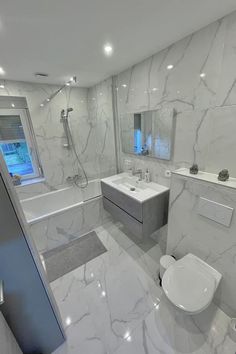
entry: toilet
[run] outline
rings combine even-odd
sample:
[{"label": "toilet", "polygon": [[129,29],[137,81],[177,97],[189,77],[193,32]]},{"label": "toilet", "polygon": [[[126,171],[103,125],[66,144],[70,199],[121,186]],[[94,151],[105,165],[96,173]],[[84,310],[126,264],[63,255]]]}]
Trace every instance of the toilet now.
[{"label": "toilet", "polygon": [[185,312],[186,314],[193,315],[201,312],[209,306],[213,299],[215,293],[222,277],[220,273],[209,265],[193,254],[190,253],[185,256],[170,266],[165,272],[162,279],[162,284],[163,290],[166,296],[170,301],[173,304],[178,308]]}]

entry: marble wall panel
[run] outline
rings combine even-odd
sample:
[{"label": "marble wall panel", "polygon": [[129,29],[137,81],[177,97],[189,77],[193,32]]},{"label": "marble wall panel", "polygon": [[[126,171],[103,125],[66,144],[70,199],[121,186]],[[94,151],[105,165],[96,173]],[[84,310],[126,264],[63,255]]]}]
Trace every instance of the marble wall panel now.
[{"label": "marble wall panel", "polygon": [[66,178],[77,173],[82,174],[81,168],[78,163],[72,150],[65,149],[62,145],[66,142],[63,127],[60,121],[60,111],[68,107],[73,107],[73,112],[70,113],[69,121],[76,149],[83,164],[89,179],[99,178],[113,174],[116,170],[112,102],[112,93],[111,78],[90,89],[74,87],[72,88],[67,88],[60,93],[48,104],[44,107],[40,107],[40,103],[44,101],[49,95],[57,90],[58,86],[19,82],[5,81],[5,88],[0,90],[0,95],[21,96],[26,97],[37,142],[40,158],[44,172],[45,180],[44,187],[29,186],[17,189],[21,197],[27,196],[32,196],[38,193],[58,188],[66,183]]},{"label": "marble wall panel", "polygon": [[[172,178],[169,211],[168,235],[167,240],[167,254],[173,254],[179,258],[190,252],[200,257],[219,271],[223,277],[215,297],[216,304],[231,317],[236,317],[236,300],[235,296],[236,290],[236,267],[235,263],[236,245],[235,231],[236,229],[236,217],[235,213],[236,205],[236,190],[206,182],[178,176],[173,174]],[[225,226],[198,214],[198,204],[200,196],[218,203],[231,207],[234,211],[230,227]]]},{"label": "marble wall panel", "polygon": [[[213,23],[181,40],[121,73],[116,76],[116,83],[118,110],[118,124],[127,113],[154,109],[173,108],[176,113],[176,127],[174,147],[174,151],[171,161],[166,162],[148,157],[140,157],[123,153],[121,147],[119,152],[120,170],[124,169],[126,159],[131,160],[135,168],[150,169],[153,180],[168,186],[171,182],[165,175],[165,170],[172,170],[185,166],[189,166],[196,161],[202,169],[215,173],[224,168],[229,168],[232,176],[236,176],[235,164],[232,155],[236,148],[233,133],[236,129],[236,121],[234,117],[234,106],[236,102],[235,48],[236,18],[236,11],[220,20]],[[173,65],[172,70],[167,69],[168,65]],[[117,137],[120,138],[120,130]]]},{"label": "marble wall panel", "polygon": [[31,234],[38,250],[41,253],[67,243],[89,232],[95,228],[101,225],[109,220],[109,215],[103,208],[101,197],[82,204],[76,207],[58,214],[50,216],[43,220],[37,222],[30,225]]}]

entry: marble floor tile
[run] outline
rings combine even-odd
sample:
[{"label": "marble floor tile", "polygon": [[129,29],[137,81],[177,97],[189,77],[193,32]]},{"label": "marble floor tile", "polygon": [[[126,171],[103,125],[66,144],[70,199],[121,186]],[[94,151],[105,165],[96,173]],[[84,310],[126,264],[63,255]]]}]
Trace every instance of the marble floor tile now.
[{"label": "marble floor tile", "polygon": [[227,328],[230,319],[213,304],[203,313],[193,317],[184,315],[171,304],[164,296],[162,290],[154,280],[158,267],[159,259],[162,253],[158,245],[147,247],[139,247],[119,223],[109,223],[96,229],[97,235],[106,248],[107,252],[58,279],[51,284],[66,330],[67,338],[66,343],[56,350],[53,354],[142,354],[191,354],[235,354],[236,348],[236,343],[232,342],[227,334]]},{"label": "marble floor tile", "polygon": [[[236,347],[236,343],[232,342],[227,334],[227,326],[229,319],[226,315],[213,304],[203,313],[196,316],[187,316],[175,309],[163,296],[160,302],[155,308],[126,339],[126,340],[115,352],[115,354],[180,354],[184,353],[205,354],[217,354],[222,353],[235,354]],[[202,322],[200,327],[197,322]],[[218,320],[214,319],[218,316]]]},{"label": "marble floor tile", "polygon": [[138,265],[133,260],[128,258],[127,254],[121,254],[116,264],[110,265],[101,276],[100,280],[90,286],[86,289],[90,312],[94,314],[94,323],[109,352],[113,352],[121,343],[127,334],[133,330],[152,310],[154,301],[160,296],[160,290],[155,287],[151,287],[151,283]]}]

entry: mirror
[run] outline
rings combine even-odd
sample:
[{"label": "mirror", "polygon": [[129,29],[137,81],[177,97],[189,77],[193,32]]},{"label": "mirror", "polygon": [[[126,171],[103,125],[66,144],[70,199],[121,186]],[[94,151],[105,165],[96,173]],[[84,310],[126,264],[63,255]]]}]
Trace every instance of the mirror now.
[{"label": "mirror", "polygon": [[174,113],[173,109],[159,109],[161,110],[146,111],[138,113],[128,114],[121,115],[121,134],[122,152],[132,154],[143,156],[147,156],[159,159],[170,160],[172,151],[174,123]]}]

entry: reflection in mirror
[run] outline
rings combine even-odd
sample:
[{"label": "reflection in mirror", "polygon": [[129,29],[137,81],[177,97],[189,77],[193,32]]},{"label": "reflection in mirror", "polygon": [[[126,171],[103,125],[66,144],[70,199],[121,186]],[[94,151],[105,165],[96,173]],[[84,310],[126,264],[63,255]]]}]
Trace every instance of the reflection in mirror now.
[{"label": "reflection in mirror", "polygon": [[174,114],[172,109],[161,109],[159,110],[148,111],[131,114],[126,114],[121,117],[121,131],[122,151],[125,153],[152,157],[160,159],[170,160],[173,142],[173,136],[174,122],[173,118]]}]

